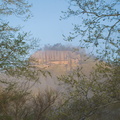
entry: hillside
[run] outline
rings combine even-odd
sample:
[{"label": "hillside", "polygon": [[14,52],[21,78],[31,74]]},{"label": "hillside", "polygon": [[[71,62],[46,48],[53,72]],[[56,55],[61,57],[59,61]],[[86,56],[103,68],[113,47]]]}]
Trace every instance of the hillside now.
[{"label": "hillside", "polygon": [[66,67],[66,70],[69,70],[76,67],[79,63],[80,59],[80,54],[76,53],[78,52],[66,51],[62,51],[52,50],[48,50],[46,51],[38,51],[31,56],[31,64],[34,66],[42,68],[46,68],[56,66],[56,65],[60,67],[61,66]]},{"label": "hillside", "polygon": [[93,58],[89,58],[86,62],[85,60],[86,60],[88,56],[80,52],[76,51],[75,52],[68,50],[42,50],[44,51],[40,50],[36,52],[30,57],[30,61],[31,65],[39,68],[43,68],[49,70],[53,72],[58,73],[58,75],[62,74],[66,72],[71,71],[77,67],[79,66],[83,67],[85,72],[89,72],[95,64],[94,60]]}]

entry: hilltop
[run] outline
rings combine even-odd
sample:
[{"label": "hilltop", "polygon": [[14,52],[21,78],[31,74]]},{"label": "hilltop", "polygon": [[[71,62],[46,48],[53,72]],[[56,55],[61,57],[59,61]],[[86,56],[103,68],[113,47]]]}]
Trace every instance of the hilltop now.
[{"label": "hilltop", "polygon": [[56,44],[52,46],[48,45],[45,46],[44,49],[41,49],[37,51],[32,55],[31,54],[30,61],[31,65],[36,67],[38,68],[42,68],[52,71],[54,73],[62,74],[66,72],[71,71],[74,69],[75,69],[79,66],[83,67],[85,72],[89,72],[95,64],[97,62],[94,62],[94,58],[90,57],[86,62],[85,60],[87,59],[88,55],[86,54],[84,49],[79,49],[74,47],[68,46],[64,46],[60,44]]}]

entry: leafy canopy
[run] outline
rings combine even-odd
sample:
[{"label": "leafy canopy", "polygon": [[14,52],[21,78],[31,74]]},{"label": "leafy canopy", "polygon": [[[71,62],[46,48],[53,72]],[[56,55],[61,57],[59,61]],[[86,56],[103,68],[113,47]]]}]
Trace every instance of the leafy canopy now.
[{"label": "leafy canopy", "polygon": [[96,48],[97,48],[97,52],[99,53],[99,57],[103,56],[108,58],[109,57],[111,56],[116,57],[113,55],[119,56],[120,54],[120,35],[119,37],[120,29],[120,10],[119,6],[120,4],[120,0],[109,0],[111,1],[103,0],[69,0],[69,6],[67,11],[62,13],[64,13],[63,19],[70,18],[68,17],[74,16],[79,18],[80,22],[79,24],[75,24],[74,22],[74,27],[73,32],[70,32],[70,35],[66,38],[64,35],[65,39],[66,39],[70,41],[76,39],[76,38],[79,40],[82,47],[93,47],[95,52]]}]

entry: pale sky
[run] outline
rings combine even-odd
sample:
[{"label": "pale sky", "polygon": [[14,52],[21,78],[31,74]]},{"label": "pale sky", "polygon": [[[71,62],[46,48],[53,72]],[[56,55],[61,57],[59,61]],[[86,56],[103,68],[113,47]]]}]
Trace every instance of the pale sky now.
[{"label": "pale sky", "polygon": [[[32,18],[25,22],[21,19],[14,16],[12,16],[6,17],[8,21],[9,21],[11,25],[16,26],[18,25],[23,26],[22,30],[26,32],[31,32],[32,36],[33,37],[38,39],[40,41],[36,44],[41,47],[40,48],[44,46],[46,44],[50,44],[52,45],[56,43],[69,44],[75,45],[75,46],[80,44],[78,40],[73,40],[73,42],[67,42],[63,40],[63,38],[62,34],[66,35],[67,37],[69,34],[69,32],[71,32],[73,28],[72,23],[76,23],[81,24],[81,18],[79,17],[71,17],[67,19],[63,20],[60,20],[60,16],[62,16],[64,15],[60,12],[63,11],[67,11],[67,9],[69,5],[67,1],[69,0],[29,0],[33,5],[32,9],[31,7],[31,11],[33,15],[33,17]],[[93,46],[91,46],[88,51],[89,52],[93,50]]]},{"label": "pale sky", "polygon": [[[76,22],[77,21],[75,17],[60,21],[60,16],[64,15],[60,12],[62,11],[66,11],[68,7],[68,3],[67,0],[32,0],[29,2],[33,4],[33,8],[32,6],[31,11],[33,15],[33,17],[32,18],[25,22],[20,19],[13,16],[11,16],[7,18],[10,22],[11,25],[15,26],[17,25],[24,26],[22,30],[28,32],[30,31],[33,37],[40,39],[40,46],[43,46],[45,44],[51,44],[60,43],[65,44],[69,44],[71,43],[69,42],[64,41],[63,38],[62,34],[68,35],[71,30],[72,32],[73,26],[72,28],[72,23]],[[77,41],[75,41],[72,43],[71,44],[78,45],[79,42]]]}]

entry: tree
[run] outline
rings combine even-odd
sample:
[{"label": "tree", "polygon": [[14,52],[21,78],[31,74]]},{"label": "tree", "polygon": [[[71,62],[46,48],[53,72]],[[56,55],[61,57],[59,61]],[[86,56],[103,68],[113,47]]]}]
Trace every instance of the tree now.
[{"label": "tree", "polygon": [[27,18],[31,17],[32,13],[31,15],[30,9],[32,5],[27,2],[29,1],[25,0],[11,0],[13,1],[9,0],[3,0],[1,1],[0,10],[0,15],[4,15],[9,16],[10,15],[14,15],[18,17],[20,17],[24,19],[29,19]]},{"label": "tree", "polygon": [[[118,0],[111,0],[111,2],[110,2],[103,0],[69,0],[70,5],[69,6],[68,11],[64,12],[63,11],[64,15],[62,18],[68,18],[72,16],[79,17],[81,22],[80,23],[82,24],[75,24],[74,27],[74,31],[72,32],[70,32],[70,36],[67,38],[65,39],[70,40],[74,40],[76,37],[79,40],[82,47],[88,47],[92,45],[97,48],[98,48],[99,57],[102,57],[103,59],[103,56],[109,58],[112,54],[114,57],[120,55],[119,53],[120,49],[119,50],[120,42],[119,38],[120,39],[119,35],[120,31],[119,27],[120,25],[120,14],[119,7],[120,1]],[[115,56],[113,55],[114,53],[115,55]]]},{"label": "tree", "polygon": [[119,88],[120,86],[120,82],[119,77],[120,77],[118,68],[114,69],[115,68],[110,68],[106,67],[106,63],[102,63],[102,65],[100,64],[91,72],[89,76],[88,76],[84,73],[83,72],[81,68],[79,68],[75,70],[68,75],[64,75],[60,77],[59,78],[60,82],[63,84],[66,89],[65,89],[64,96],[63,95],[64,100],[63,104],[59,106],[59,108],[55,111],[59,111],[56,114],[56,118],[59,118],[59,120],[65,119],[68,120],[74,120],[72,119],[79,120],[93,120],[97,119],[99,120],[103,119],[108,120],[112,120],[114,119],[119,120],[120,115],[119,117],[120,98],[120,92]]},{"label": "tree", "polygon": [[24,89],[23,84],[25,83],[19,84],[15,83],[8,84],[8,87],[0,89],[0,120],[46,120],[48,116],[51,117],[50,115],[51,111],[55,105],[56,100],[58,96],[58,95],[55,91],[51,90],[47,90],[43,92],[39,91],[39,93],[35,95],[34,95],[30,92],[29,87],[26,87],[27,85],[27,83],[25,87]]},{"label": "tree", "polygon": [[69,45],[65,46],[67,45],[62,45],[61,43],[57,43],[53,45],[48,45],[50,44],[46,45],[45,45],[43,49],[46,50],[50,50],[63,51],[71,51],[75,48],[72,46],[67,46]]},{"label": "tree", "polygon": [[30,97],[31,96],[29,91],[27,90],[29,89],[23,89],[23,87],[19,87],[21,86],[16,83],[18,82],[14,83],[16,82],[7,84],[7,87],[6,88],[2,88],[0,92],[0,118],[2,120],[20,120],[24,118],[26,115],[27,117],[28,112]]},{"label": "tree", "polygon": [[[81,120],[106,119],[106,120],[110,119],[112,120],[114,119],[119,120],[120,94],[120,89],[119,91],[120,83],[120,77],[119,73],[120,69],[120,63],[119,59],[120,55],[120,50],[119,46],[120,46],[119,34],[120,30],[119,31],[120,21],[120,15],[118,6],[120,2],[119,0],[115,0],[110,2],[103,0],[69,0],[70,5],[67,12],[63,12],[64,14],[64,19],[68,18],[72,16],[77,16],[81,18],[81,24],[74,25],[74,31],[69,33],[71,34],[70,35],[67,39],[64,35],[64,38],[70,41],[73,40],[77,38],[80,42],[82,47],[91,47],[92,44],[97,50],[97,53],[99,61],[94,68],[89,74],[89,76],[86,75],[82,70],[82,68],[77,68],[79,69],[72,71],[74,72],[59,78],[64,84],[66,84],[68,91],[66,95],[68,96],[64,103],[58,112],[59,120],[64,119],[68,120],[72,119]],[[99,115],[103,116],[104,118],[100,117]],[[111,112],[109,110],[110,108]],[[102,45],[103,47],[100,46]],[[119,107],[114,107],[117,106]]]},{"label": "tree", "polygon": [[[5,23],[1,18],[0,20],[0,53],[1,51],[0,60],[0,71],[8,70],[10,68],[15,68],[17,66],[21,66],[25,64],[25,63],[21,62],[24,61],[23,56],[24,58],[27,53],[28,55],[28,50],[30,47],[27,43],[26,41],[27,37],[27,33],[22,33],[24,34],[19,33],[20,28],[16,27],[15,28],[11,27],[10,28],[9,22]],[[2,2],[1,0],[0,13],[2,15],[14,15],[12,14],[23,16],[21,15],[25,15],[29,12],[29,8],[30,6],[25,0],[25,2],[22,0],[9,1],[3,0]]]},{"label": "tree", "polygon": [[[35,110],[38,106],[33,110],[34,105],[32,107],[34,101],[39,102],[40,99],[41,101],[40,105],[44,102],[43,107],[45,107],[40,110],[44,109],[40,114],[39,118],[40,117],[46,112],[47,114],[46,110],[50,108],[51,106],[55,101],[55,95],[49,94],[45,94],[44,97],[46,99],[41,99],[42,97],[40,96],[32,97],[31,89],[30,89],[32,85],[38,80],[41,72],[44,76],[46,72],[43,71],[35,68],[31,66],[26,56],[28,55],[29,51],[33,46],[30,45],[33,44],[34,38],[32,42],[31,40],[28,33],[20,33],[20,28],[18,27],[11,27],[8,22],[4,22],[4,20],[0,18],[0,70],[0,120],[34,120],[33,116],[36,117],[34,113]],[[31,5],[26,1],[28,0],[2,0],[0,3],[0,15],[4,16],[15,15],[16,17],[20,17],[22,19],[26,20],[31,16],[30,9]],[[33,83],[31,86],[30,79],[31,81],[32,79]],[[32,43],[30,44],[28,43],[29,39]]]},{"label": "tree", "polygon": [[45,119],[49,120],[47,119],[52,118],[51,113],[52,113],[51,110],[54,109],[55,103],[58,97],[58,93],[55,91],[51,90],[47,90],[42,93],[39,92],[37,95],[38,96],[36,96],[32,99],[33,115],[34,120],[47,120]]},{"label": "tree", "polygon": [[[0,53],[1,51],[0,58],[0,72],[6,73],[13,76],[13,75],[19,77],[23,77],[23,76],[29,79],[38,79],[39,74],[36,72],[35,71],[35,70],[30,64],[26,56],[28,55],[30,49],[35,48],[35,46],[33,46],[35,39],[28,37],[30,36],[29,33],[20,33],[20,27],[11,27],[9,24],[9,22],[4,22],[4,19],[0,19]],[[31,6],[28,2],[27,0],[3,0],[1,1],[0,10],[0,15],[5,16],[15,15],[16,17],[20,17],[21,19],[26,20],[31,16],[30,8]],[[39,71],[43,72],[42,70]]]}]

